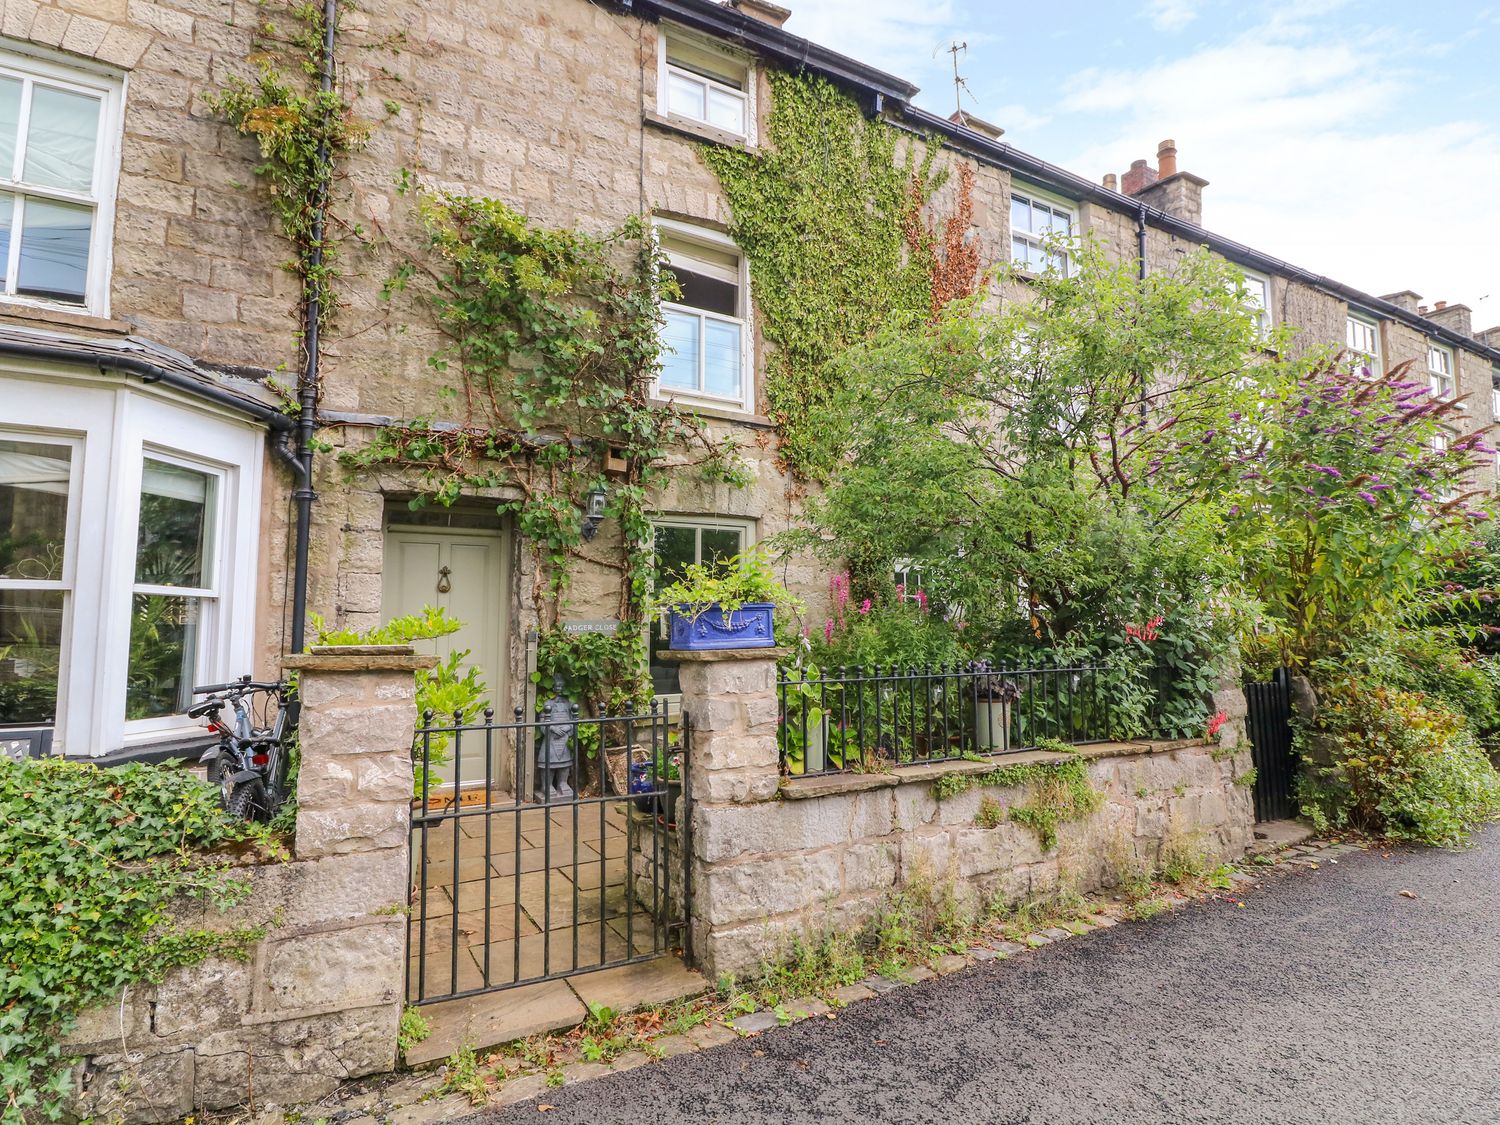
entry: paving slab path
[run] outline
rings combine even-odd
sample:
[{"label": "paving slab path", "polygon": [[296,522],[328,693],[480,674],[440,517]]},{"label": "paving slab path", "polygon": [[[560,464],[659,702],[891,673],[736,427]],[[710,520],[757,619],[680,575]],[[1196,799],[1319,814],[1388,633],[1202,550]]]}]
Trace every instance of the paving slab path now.
[{"label": "paving slab path", "polygon": [[1500,826],[1467,851],[1403,849],[1347,853],[1315,869],[1285,865],[1242,895],[1192,904],[1145,922],[1111,928],[856,1003],[832,1019],[818,1018],[625,1073],[544,1091],[530,1101],[479,1114],[473,1123],[744,1122],[999,1123],[1476,1123],[1500,1122]]}]

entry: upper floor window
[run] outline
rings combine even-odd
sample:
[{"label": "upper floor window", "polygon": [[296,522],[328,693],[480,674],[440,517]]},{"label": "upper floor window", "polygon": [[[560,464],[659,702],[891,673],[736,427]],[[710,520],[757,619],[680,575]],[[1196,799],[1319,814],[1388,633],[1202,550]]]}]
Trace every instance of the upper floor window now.
[{"label": "upper floor window", "polygon": [[1429,377],[1432,393],[1439,398],[1451,398],[1456,393],[1454,351],[1446,346],[1430,342],[1428,346],[1428,365]]},{"label": "upper floor window", "polygon": [[1269,333],[1271,326],[1270,304],[1271,292],[1270,280],[1266,276],[1243,270],[1243,283],[1246,295],[1245,307],[1252,317],[1257,337],[1263,338]]},{"label": "upper floor window", "polygon": [[1382,374],[1382,367],[1378,324],[1373,320],[1350,313],[1346,321],[1346,346],[1358,372],[1373,378]]},{"label": "upper floor window", "polygon": [[1492,415],[1492,421],[1500,421],[1500,368],[1495,368],[1492,372],[1492,395],[1491,399]]},{"label": "upper floor window", "polygon": [[1056,240],[1070,238],[1075,218],[1072,210],[1061,204],[1016,190],[1011,197],[1011,222],[1012,260],[1030,272],[1040,273],[1051,267],[1066,276],[1069,268],[1068,254],[1057,247]]},{"label": "upper floor window", "polygon": [[659,219],[656,234],[681,295],[663,305],[664,329],[658,392],[665,395],[683,396],[740,409],[750,409],[747,282],[742,255],[728,237],[710,230]]},{"label": "upper floor window", "polygon": [[110,78],[0,50],[0,273],[0,295],[21,301],[79,306],[103,316],[107,313],[108,247],[118,166],[120,83]]},{"label": "upper floor window", "polygon": [[747,63],[668,31],[660,36],[658,104],[662,112],[705,124],[746,139],[750,139],[753,123],[752,72]]}]

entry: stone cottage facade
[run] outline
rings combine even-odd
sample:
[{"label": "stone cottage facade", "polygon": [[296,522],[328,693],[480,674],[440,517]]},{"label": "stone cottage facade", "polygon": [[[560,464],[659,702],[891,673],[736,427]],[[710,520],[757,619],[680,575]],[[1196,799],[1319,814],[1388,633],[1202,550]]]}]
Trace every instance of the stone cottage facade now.
[{"label": "stone cottage facade", "polygon": [[[249,74],[261,9],[250,0],[0,0],[0,216],[6,221],[0,304],[0,748],[111,759],[184,753],[201,732],[184,718],[187,687],[251,671],[274,675],[287,648],[293,553],[294,425],[274,387],[301,369],[299,280],[282,268],[288,251],[255,170],[259,153],[208,104],[230,76]],[[943,119],[913,106],[914,86],[782,31],[785,11],[761,0],[492,0],[367,0],[341,14],[337,83],[371,134],[342,170],[334,212],[361,235],[344,246],[337,316],[322,345],[318,430],[332,451],[359,448],[381,424],[443,414],[431,358],[440,337],[429,311],[382,290],[394,262],[422,240],[402,172],[435,189],[497,198],[539,223],[600,234],[639,214],[652,221],[678,275],[692,281],[667,318],[673,353],[657,392],[694,408],[715,434],[737,436],[752,482],[738,489],[679,473],[656,499],[656,544],[677,563],[731,553],[792,524],[802,491],[779,464],[762,385],[767,355],[746,258],[728,237],[730,208],[699,147],[762,144],[774,69],[803,70],[832,80],[872,115],[943,142],[939,163],[973,167],[973,233],[984,264],[1033,254],[1044,229],[1092,233],[1148,270],[1167,268],[1182,249],[1203,244],[1242,268],[1268,325],[1297,325],[1297,345],[1344,344],[1387,366],[1411,360],[1444,392],[1465,395],[1476,426],[1494,422],[1500,330],[1474,331],[1467,309],[1403,293],[1377,298],[1214,235],[1202,225],[1203,179],[1177,168],[1174,145],[1099,184],[1014,150],[981,121]],[[467,623],[456,643],[468,648],[502,710],[521,701],[537,614],[529,552],[495,506],[506,490],[478,490],[450,508],[410,509],[419,481],[398,469],[353,474],[328,450],[316,456],[307,604],[331,624],[360,628],[437,603]],[[564,617],[600,629],[617,613],[619,574],[607,562],[620,530],[606,522],[583,550]],[[788,581],[808,591],[820,584],[811,568],[789,567]],[[951,205],[951,185],[932,202],[939,213]]]}]

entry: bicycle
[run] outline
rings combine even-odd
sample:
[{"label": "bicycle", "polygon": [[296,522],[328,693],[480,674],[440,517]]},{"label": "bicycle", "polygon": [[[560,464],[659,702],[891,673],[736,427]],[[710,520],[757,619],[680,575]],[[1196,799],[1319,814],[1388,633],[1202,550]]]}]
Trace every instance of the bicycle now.
[{"label": "bicycle", "polygon": [[[231,683],[196,686],[192,694],[210,696],[187,710],[191,718],[208,718],[207,729],[219,735],[219,744],[202,754],[199,763],[206,766],[210,783],[219,786],[221,803],[232,816],[249,821],[270,822],[287,798],[287,777],[290,757],[289,736],[295,725],[296,701],[287,682],[255,682],[246,674]],[[223,712],[227,706],[234,714],[228,721]]]}]

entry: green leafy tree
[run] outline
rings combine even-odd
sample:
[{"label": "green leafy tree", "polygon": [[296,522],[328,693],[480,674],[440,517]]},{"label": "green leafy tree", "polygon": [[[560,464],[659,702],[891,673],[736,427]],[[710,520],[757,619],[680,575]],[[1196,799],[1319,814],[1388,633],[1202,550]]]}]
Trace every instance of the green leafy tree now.
[{"label": "green leafy tree", "polygon": [[997,301],[992,292],[952,304],[933,326],[896,330],[844,355],[831,382],[840,388],[818,422],[840,465],[824,495],[812,504],[812,530],[791,540],[850,563],[857,597],[881,593],[895,559],[914,560],[930,595],[984,632],[1051,646],[1120,632],[1122,625],[1200,605],[1227,574],[1216,514],[1204,506],[1196,446],[1223,447],[1235,407],[1249,392],[1253,326],[1231,271],[1205,254],[1188,256],[1175,269],[1138,280],[1129,264],[1111,263],[1097,246],[1074,247],[1069,277],[1053,272],[1028,282],[1025,299]]}]

